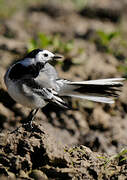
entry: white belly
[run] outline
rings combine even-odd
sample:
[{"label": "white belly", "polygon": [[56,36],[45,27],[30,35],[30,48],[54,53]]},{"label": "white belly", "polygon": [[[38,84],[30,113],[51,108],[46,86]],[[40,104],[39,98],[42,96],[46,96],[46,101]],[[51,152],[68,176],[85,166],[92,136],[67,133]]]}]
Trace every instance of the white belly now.
[{"label": "white belly", "polygon": [[38,95],[37,94],[33,94],[33,93],[30,89],[26,89],[26,88],[25,84],[23,87],[25,92],[24,94],[22,90],[20,90],[20,88],[15,84],[17,83],[13,83],[12,81],[8,83],[6,83],[9,95],[17,102],[20,104],[22,104],[22,105],[33,109],[37,108],[41,108],[45,106],[47,103],[48,102],[44,102],[46,101]]}]

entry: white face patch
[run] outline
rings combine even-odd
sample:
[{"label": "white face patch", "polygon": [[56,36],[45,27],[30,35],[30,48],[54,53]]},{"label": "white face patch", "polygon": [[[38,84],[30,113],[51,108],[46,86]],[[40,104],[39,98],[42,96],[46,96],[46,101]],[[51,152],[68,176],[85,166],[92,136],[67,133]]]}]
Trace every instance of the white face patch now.
[{"label": "white face patch", "polygon": [[53,59],[54,55],[54,54],[47,50],[42,50],[44,51],[40,51],[36,56],[36,61],[45,63],[46,62],[47,62]]}]

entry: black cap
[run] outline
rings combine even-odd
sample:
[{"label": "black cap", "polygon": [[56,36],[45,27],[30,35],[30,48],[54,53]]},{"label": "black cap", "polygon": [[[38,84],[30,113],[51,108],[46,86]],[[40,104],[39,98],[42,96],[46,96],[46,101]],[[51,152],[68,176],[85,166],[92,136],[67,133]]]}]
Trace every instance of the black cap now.
[{"label": "black cap", "polygon": [[35,49],[33,50],[27,54],[24,58],[35,58],[35,57],[40,51],[44,51],[41,49]]}]

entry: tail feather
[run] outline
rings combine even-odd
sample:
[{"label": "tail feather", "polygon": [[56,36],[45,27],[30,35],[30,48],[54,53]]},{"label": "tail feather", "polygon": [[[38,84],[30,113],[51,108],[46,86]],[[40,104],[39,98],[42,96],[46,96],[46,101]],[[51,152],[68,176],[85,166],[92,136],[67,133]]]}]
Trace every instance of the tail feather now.
[{"label": "tail feather", "polygon": [[82,85],[93,84],[96,85],[94,84],[99,85],[122,85],[124,84],[120,81],[124,81],[126,79],[124,78],[109,78],[111,79],[106,79],[92,80],[86,81],[76,82],[72,82],[69,84],[76,85]]},{"label": "tail feather", "polygon": [[114,100],[110,98],[106,97],[101,97],[88,95],[84,95],[80,94],[81,95],[72,94],[68,94],[68,96],[77,98],[84,99],[96,102],[107,103],[111,104],[114,103]]},{"label": "tail feather", "polygon": [[113,79],[109,79],[91,80],[89,81],[73,82],[65,80],[59,80],[64,82],[63,83],[60,89],[59,94],[62,96],[69,96],[77,98],[85,99],[94,101],[99,102],[110,103],[114,103],[114,97],[115,99],[118,95],[119,90],[120,92],[120,88],[123,84],[122,81],[126,79],[123,78],[111,78]]}]

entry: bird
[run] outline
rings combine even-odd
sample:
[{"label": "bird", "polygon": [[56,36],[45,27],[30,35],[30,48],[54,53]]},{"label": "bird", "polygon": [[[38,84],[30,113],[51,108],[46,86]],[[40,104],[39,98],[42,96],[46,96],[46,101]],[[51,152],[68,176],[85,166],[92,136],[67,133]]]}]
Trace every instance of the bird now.
[{"label": "bird", "polygon": [[68,109],[69,105],[65,102],[64,98],[71,97],[98,102],[105,103],[110,103],[108,104],[114,103],[114,99],[118,96],[118,92],[123,84],[124,78],[118,78],[102,79],[94,80],[80,81],[76,82],[62,78],[60,78],[55,68],[51,62],[60,60],[63,56],[56,54],[44,49],[34,49],[12,65],[10,66],[5,74],[4,79],[7,90],[9,94],[16,102],[21,104],[21,105],[29,107],[31,109],[28,120],[31,124],[35,116],[39,109],[45,107],[49,103],[54,103],[60,107]]}]

